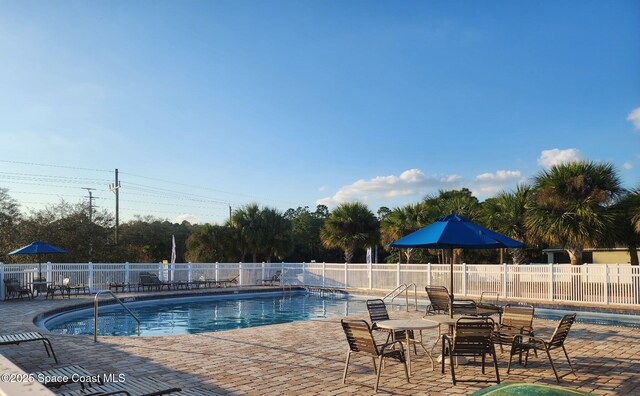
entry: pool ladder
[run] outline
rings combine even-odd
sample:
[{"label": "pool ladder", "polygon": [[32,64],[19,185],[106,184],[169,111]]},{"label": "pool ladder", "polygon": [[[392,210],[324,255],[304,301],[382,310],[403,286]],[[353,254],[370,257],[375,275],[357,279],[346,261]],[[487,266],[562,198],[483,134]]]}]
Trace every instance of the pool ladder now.
[{"label": "pool ladder", "polygon": [[94,342],[97,342],[98,330],[98,310],[99,302],[98,297],[102,294],[108,293],[136,320],[137,324],[138,336],[140,336],[141,332],[141,323],[138,317],[127,307],[125,305],[111,290],[101,290],[96,293],[94,300]]},{"label": "pool ladder", "polygon": [[414,288],[413,289],[415,308],[416,312],[418,310],[417,295],[417,287],[415,283],[411,283],[408,285],[403,283],[383,297],[383,301],[390,297],[391,297],[391,303],[393,303],[394,299],[404,293],[406,307],[406,311],[409,312],[408,292],[410,288]]}]

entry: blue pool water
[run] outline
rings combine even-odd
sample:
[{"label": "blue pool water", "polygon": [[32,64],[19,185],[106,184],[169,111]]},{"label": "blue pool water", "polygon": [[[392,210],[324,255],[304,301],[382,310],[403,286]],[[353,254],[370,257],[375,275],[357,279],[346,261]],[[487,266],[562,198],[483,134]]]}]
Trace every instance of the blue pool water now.
[{"label": "blue pool water", "polygon": [[[158,335],[187,334],[235,329],[332,317],[341,317],[357,314],[366,313],[366,297],[358,296],[317,294],[301,292],[275,293],[246,294],[151,300],[130,303],[126,304],[141,320],[142,336]],[[39,325],[54,333],[80,335],[93,335],[93,309],[83,309],[62,313],[42,320]],[[559,320],[564,314],[578,312],[577,321],[582,322],[593,323],[640,328],[640,316],[578,311],[567,311],[556,309],[536,308],[536,318]],[[137,323],[118,305],[100,306],[98,329],[99,335],[125,336],[137,334]]]}]

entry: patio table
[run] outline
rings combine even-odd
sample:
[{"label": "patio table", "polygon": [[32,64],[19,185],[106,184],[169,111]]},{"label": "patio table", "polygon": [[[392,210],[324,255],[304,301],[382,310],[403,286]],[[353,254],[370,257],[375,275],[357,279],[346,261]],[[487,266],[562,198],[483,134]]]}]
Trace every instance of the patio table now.
[{"label": "patio table", "polygon": [[[406,335],[407,353],[407,359],[409,375],[411,376],[411,342],[409,332],[410,330],[419,331],[435,328],[440,326],[438,322],[420,319],[396,319],[392,320],[385,320],[376,322],[376,327],[396,331],[404,330]],[[432,355],[429,350],[426,349],[422,343],[422,333],[420,333],[421,338],[419,343],[431,360],[432,370],[434,370],[434,361]]]}]

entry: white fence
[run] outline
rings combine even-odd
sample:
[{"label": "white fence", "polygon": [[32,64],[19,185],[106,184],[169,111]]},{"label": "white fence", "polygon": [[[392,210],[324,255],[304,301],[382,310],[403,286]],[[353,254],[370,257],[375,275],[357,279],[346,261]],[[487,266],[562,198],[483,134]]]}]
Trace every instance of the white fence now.
[{"label": "white fence", "polygon": [[[109,282],[138,284],[140,272],[155,272],[162,280],[191,281],[202,279],[222,280],[239,275],[239,285],[255,285],[281,271],[283,284],[335,288],[381,290],[392,290],[401,284],[415,283],[420,291],[427,285],[449,286],[450,274],[449,265],[437,264],[357,264],[331,263],[181,263],[177,264],[147,263],[44,263],[41,271],[47,281],[61,284],[64,278],[69,278],[72,284],[88,284],[92,291],[108,288]],[[514,265],[493,265],[459,264],[454,267],[454,295],[476,297],[484,291],[498,292],[502,298],[511,298],[535,301],[574,302],[586,302],[596,304],[607,304],[631,305],[640,303],[640,267],[621,264],[594,264],[579,266],[556,264]],[[17,278],[24,286],[38,277],[38,264],[0,264],[0,279]],[[6,289],[0,286],[0,298],[4,299]]]}]

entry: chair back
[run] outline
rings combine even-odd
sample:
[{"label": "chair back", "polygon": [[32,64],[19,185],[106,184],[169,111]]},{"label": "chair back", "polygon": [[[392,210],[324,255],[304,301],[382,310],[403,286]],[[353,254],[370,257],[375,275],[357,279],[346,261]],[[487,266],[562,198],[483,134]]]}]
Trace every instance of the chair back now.
[{"label": "chair back", "polygon": [[142,284],[150,284],[151,282],[151,278],[150,273],[146,272],[142,272],[140,273],[139,274],[139,283]]},{"label": "chair back", "polygon": [[564,342],[567,337],[573,323],[574,323],[576,318],[576,313],[570,314],[564,316],[559,323],[556,328],[549,342],[548,343],[551,348],[563,346]]},{"label": "chair back", "polygon": [[497,292],[485,291],[481,293],[481,295],[479,303],[482,304],[497,304],[499,299],[499,293]]},{"label": "chair back", "polygon": [[68,287],[70,282],[70,278],[63,278],[62,286],[64,287]]},{"label": "chair back", "polygon": [[531,331],[533,322],[534,312],[534,307],[530,305],[515,305],[507,304],[504,309],[500,326],[501,328],[506,327]]},{"label": "chair back", "polygon": [[379,321],[385,320],[389,320],[390,318],[388,313],[387,308],[383,300],[379,299],[375,299],[371,300],[367,300],[366,303],[367,308],[371,322],[374,324]]},{"label": "chair back", "polygon": [[350,350],[354,352],[363,352],[377,356],[379,352],[377,347],[369,325],[365,320],[346,320],[342,319],[341,322]]},{"label": "chair back", "polygon": [[280,277],[282,272],[283,271],[280,270],[276,271],[274,275],[273,275],[271,280],[274,281],[280,281]]},{"label": "chair back", "polygon": [[4,279],[4,282],[7,293],[11,293],[19,291],[20,287],[20,284],[17,278],[7,278],[9,279]]},{"label": "chair back", "polygon": [[476,318],[462,317],[456,321],[454,330],[452,351],[456,355],[477,355],[491,353],[493,346],[492,336],[494,325],[494,321],[490,318]]},{"label": "chair back", "polygon": [[430,311],[437,312],[449,312],[449,308],[451,304],[451,297],[449,293],[447,288],[442,286],[426,286],[425,289],[429,298],[430,302]]}]

